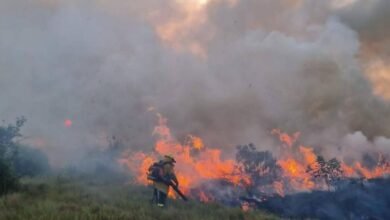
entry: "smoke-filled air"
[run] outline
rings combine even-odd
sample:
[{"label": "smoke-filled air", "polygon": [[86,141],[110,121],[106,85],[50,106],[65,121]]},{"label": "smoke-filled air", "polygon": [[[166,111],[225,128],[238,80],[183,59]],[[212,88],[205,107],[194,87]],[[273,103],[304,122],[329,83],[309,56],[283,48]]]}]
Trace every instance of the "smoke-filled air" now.
[{"label": "smoke-filled air", "polygon": [[[5,127],[17,119],[15,136],[19,145],[27,146],[46,155],[52,176],[61,170],[89,170],[97,160],[99,170],[102,166],[125,177],[121,184],[127,187],[144,187],[151,184],[147,171],[153,163],[168,155],[176,160],[175,170],[180,189],[189,199],[204,204],[215,203],[230,207],[240,207],[244,215],[263,211],[279,217],[333,219],[385,219],[390,216],[388,208],[390,164],[390,0],[108,0],[0,0],[0,119]],[[170,189],[168,199],[180,204],[180,196]],[[360,201],[347,207],[351,198]],[[301,208],[309,204],[316,208],[308,210]]]}]

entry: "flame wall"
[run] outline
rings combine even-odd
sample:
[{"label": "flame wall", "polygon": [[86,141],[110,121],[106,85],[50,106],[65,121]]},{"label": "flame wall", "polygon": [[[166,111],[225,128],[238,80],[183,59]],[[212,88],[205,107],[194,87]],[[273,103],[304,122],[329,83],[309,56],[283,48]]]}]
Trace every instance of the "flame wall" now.
[{"label": "flame wall", "polygon": [[[124,152],[118,162],[131,172],[133,179],[133,183],[147,185],[151,184],[147,178],[147,171],[150,166],[161,159],[166,155],[172,155],[177,162],[176,173],[181,188],[185,193],[205,202],[223,200],[229,200],[225,196],[217,195],[226,190],[231,190],[236,193],[241,190],[252,191],[269,195],[275,193],[283,197],[287,194],[306,191],[319,190],[328,190],[337,186],[330,181],[340,181],[336,184],[341,185],[341,181],[351,178],[371,179],[390,176],[390,155],[376,152],[376,157],[370,158],[371,164],[364,160],[348,161],[347,157],[339,155],[337,159],[337,165],[332,169],[330,164],[326,165],[327,158],[322,163],[318,153],[312,147],[301,145],[299,141],[300,133],[290,135],[275,128],[271,133],[280,141],[279,148],[281,152],[277,157],[274,165],[266,164],[265,160],[258,162],[261,158],[245,155],[243,159],[253,158],[247,163],[243,163],[236,154],[235,159],[223,158],[221,149],[205,147],[201,138],[189,135],[182,144],[172,135],[171,131],[167,126],[167,119],[157,112],[158,124],[153,131],[157,137],[154,152],[135,152],[131,150]],[[259,181],[259,179],[269,179],[269,182]],[[170,191],[170,196],[175,197],[174,191]],[[256,154],[256,150],[249,153]],[[264,154],[255,156],[263,157]]]}]

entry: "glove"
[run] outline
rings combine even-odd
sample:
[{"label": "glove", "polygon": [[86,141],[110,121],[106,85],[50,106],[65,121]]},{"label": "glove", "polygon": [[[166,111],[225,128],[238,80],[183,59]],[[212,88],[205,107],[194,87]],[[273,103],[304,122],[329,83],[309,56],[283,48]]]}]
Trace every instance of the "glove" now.
[{"label": "glove", "polygon": [[173,181],[176,185],[176,187],[179,187],[179,183],[177,179],[175,178],[174,177]]}]

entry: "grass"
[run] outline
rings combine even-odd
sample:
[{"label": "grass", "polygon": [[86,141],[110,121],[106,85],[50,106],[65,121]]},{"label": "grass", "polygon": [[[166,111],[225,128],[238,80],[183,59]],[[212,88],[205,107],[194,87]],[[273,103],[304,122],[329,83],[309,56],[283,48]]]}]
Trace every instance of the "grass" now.
[{"label": "grass", "polygon": [[146,220],[159,219],[163,220],[178,219],[183,220],[200,219],[204,220],[239,219],[247,220],[258,219],[277,219],[276,217],[259,211],[254,211],[244,212],[239,208],[233,208],[211,203],[205,204],[195,201],[185,202],[180,200],[174,201],[170,200],[167,208],[162,209],[151,205],[149,201],[151,197],[151,189],[146,187],[124,184],[117,181],[108,181],[101,179],[73,177],[67,176],[52,177],[29,179],[24,179],[20,191],[0,198],[0,220],[18,220],[33,219],[46,220],[63,220],[67,219],[76,220],[109,220],[124,219],[135,220],[139,219]]}]

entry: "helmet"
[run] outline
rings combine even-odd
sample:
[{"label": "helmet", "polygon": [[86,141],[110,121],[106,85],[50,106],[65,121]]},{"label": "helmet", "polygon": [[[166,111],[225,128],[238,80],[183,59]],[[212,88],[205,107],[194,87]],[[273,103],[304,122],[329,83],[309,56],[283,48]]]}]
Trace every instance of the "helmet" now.
[{"label": "helmet", "polygon": [[164,160],[174,163],[176,163],[176,161],[172,155],[170,154],[166,155],[164,155]]}]

